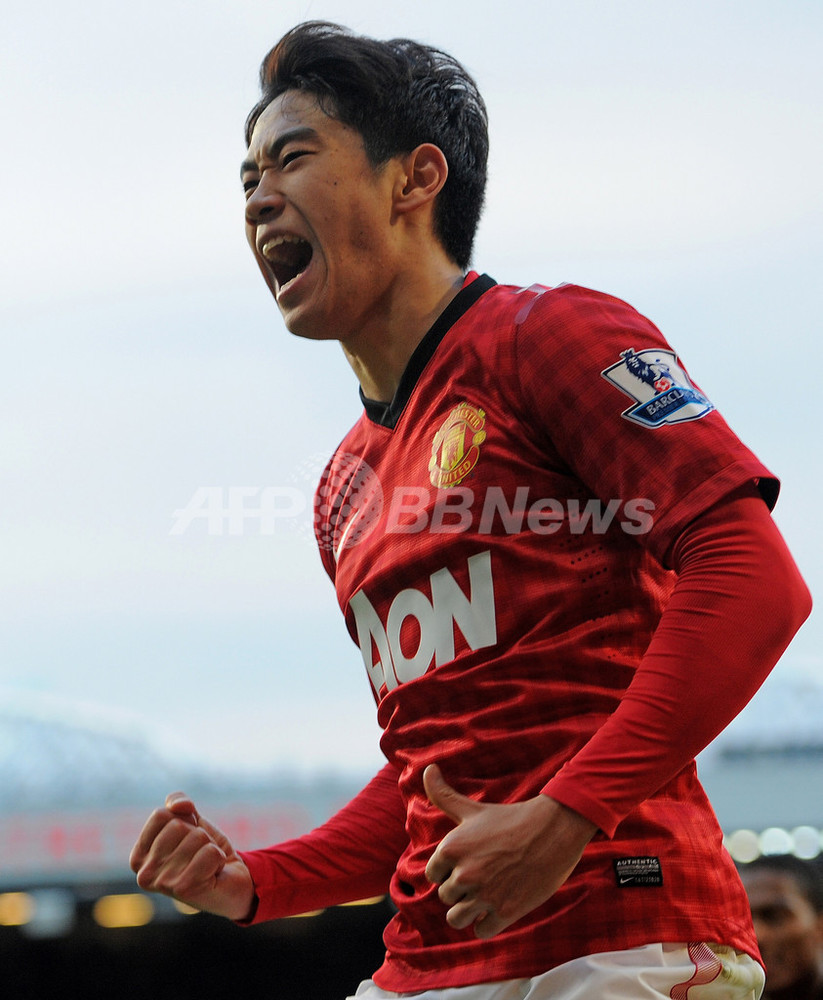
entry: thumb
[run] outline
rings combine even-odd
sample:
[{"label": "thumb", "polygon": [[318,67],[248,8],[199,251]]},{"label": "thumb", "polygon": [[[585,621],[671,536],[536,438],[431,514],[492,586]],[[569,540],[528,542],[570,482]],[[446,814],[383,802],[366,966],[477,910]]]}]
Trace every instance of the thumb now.
[{"label": "thumb", "polygon": [[193,802],[184,792],[175,792],[168,795],[165,801],[166,808],[181,818],[189,820],[192,825],[196,826],[200,825],[200,818]]},{"label": "thumb", "polygon": [[167,796],[165,803],[166,808],[177,816],[193,826],[198,827],[205,831],[212,841],[223,853],[228,861],[236,858],[236,853],[233,846],[225,834],[206,819],[201,816],[190,798],[182,792],[175,792]]},{"label": "thumb", "polygon": [[482,804],[459,793],[446,782],[438,765],[432,763],[424,770],[423,777],[424,790],[431,804],[440,810],[455,823],[459,824],[482,809]]}]

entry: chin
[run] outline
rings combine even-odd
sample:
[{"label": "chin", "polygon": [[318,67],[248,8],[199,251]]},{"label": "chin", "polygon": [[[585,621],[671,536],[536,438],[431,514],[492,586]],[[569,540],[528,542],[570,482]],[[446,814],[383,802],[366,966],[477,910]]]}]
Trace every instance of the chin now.
[{"label": "chin", "polygon": [[306,316],[282,314],[286,328],[294,336],[303,339],[317,341],[331,341],[340,339],[338,331],[334,324],[329,321],[321,320]]}]

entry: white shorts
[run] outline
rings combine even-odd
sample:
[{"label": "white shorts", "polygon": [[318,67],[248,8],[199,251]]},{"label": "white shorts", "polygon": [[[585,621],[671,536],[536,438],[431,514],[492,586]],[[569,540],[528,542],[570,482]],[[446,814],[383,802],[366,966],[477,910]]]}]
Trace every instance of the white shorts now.
[{"label": "white shorts", "polygon": [[633,949],[594,954],[573,960],[536,977],[467,986],[408,993],[395,993],[382,990],[370,980],[362,983],[355,994],[357,1000],[396,1000],[411,997],[421,1000],[663,1000],[759,1000],[764,987],[764,972],[760,965],[747,955],[724,945],[702,944],[652,944]]}]

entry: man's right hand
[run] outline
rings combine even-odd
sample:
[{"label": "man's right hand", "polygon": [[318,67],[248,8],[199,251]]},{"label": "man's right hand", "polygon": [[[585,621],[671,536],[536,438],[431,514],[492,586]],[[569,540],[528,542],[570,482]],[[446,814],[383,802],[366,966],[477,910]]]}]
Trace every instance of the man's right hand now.
[{"label": "man's right hand", "polygon": [[137,883],[142,889],[167,895],[195,908],[240,921],[250,919],[253,914],[255,899],[254,887],[249,871],[224,834],[199,815],[192,801],[181,792],[168,796],[164,808],[156,809],[148,819],[130,855],[130,866],[137,876]]}]

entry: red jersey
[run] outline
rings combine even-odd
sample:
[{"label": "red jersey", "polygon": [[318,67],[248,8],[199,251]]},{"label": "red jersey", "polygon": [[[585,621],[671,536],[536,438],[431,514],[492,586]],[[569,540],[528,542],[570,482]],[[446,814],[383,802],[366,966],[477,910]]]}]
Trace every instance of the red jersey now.
[{"label": "red jersey", "polygon": [[[365,413],[339,446],[317,490],[316,527],[321,553],[351,634],[361,650],[378,708],[382,747],[398,783],[382,781],[384,800],[398,794],[402,806],[386,806],[373,835],[382,864],[402,850],[390,883],[397,914],[386,929],[387,958],[374,980],[387,990],[405,991],[532,976],[581,954],[636,946],[653,941],[718,941],[757,955],[747,901],[692,763],[653,789],[609,786],[596,772],[563,772],[617,708],[656,629],[675,581],[667,559],[683,527],[742,484],[755,481],[771,506],[777,496],[777,482],[728,427],[655,327],[623,301],[576,286],[508,288],[473,274],[414,353],[392,404],[365,402]],[[550,900],[497,936],[485,941],[446,925],[444,907],[423,869],[452,823],[428,802],[422,784],[423,769],[438,762],[447,781],[461,793],[487,802],[520,802],[545,790],[601,827],[571,877]],[[246,854],[253,876],[260,860]]]}]

